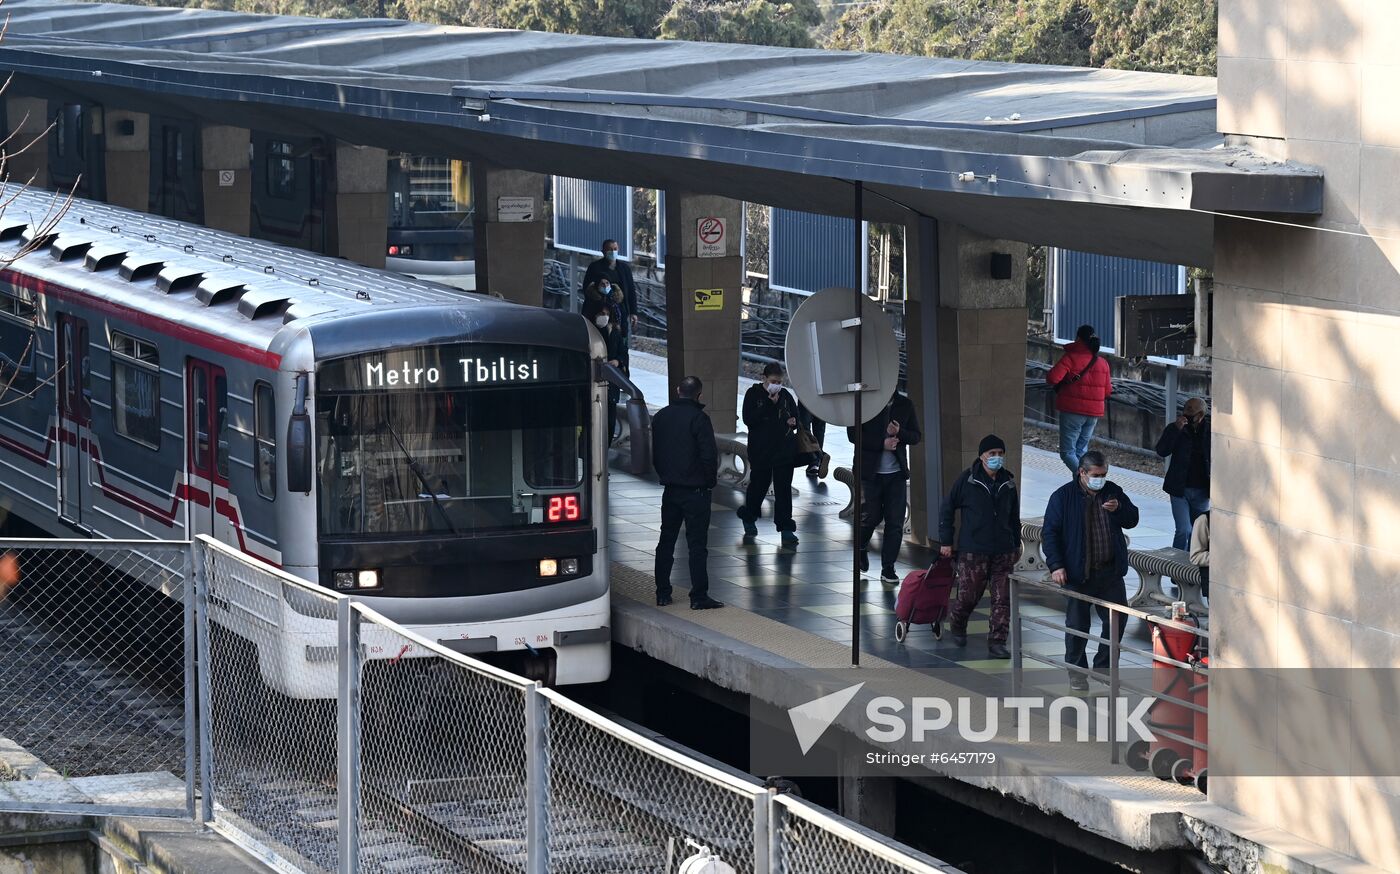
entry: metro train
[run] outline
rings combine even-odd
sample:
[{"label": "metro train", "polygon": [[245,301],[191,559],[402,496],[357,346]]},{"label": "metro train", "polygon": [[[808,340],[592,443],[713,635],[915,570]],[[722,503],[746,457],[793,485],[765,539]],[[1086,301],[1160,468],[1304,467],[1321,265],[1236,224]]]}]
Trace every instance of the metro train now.
[{"label": "metro train", "polygon": [[[0,497],[11,514],[60,537],[180,540],[204,533],[245,554],[330,590],[352,594],[378,611],[457,651],[501,661],[533,677],[560,684],[602,681],[610,671],[609,570],[606,554],[606,351],[596,330],[577,315],[505,302],[246,238],[78,199],[54,222],[54,194],[4,188],[0,236]],[[307,607],[294,588],[244,576],[210,583],[210,618],[255,644],[263,674],[275,688],[296,698],[334,695],[334,624]]]}]

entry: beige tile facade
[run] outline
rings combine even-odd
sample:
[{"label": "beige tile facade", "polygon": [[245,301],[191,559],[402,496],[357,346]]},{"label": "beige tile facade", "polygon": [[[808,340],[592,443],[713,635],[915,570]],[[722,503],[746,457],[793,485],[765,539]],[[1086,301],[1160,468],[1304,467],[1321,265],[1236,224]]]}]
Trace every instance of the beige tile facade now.
[{"label": "beige tile facade", "polygon": [[[1220,0],[1220,125],[1223,132],[1276,158],[1316,165],[1325,172],[1324,214],[1313,228],[1294,230],[1230,219],[1217,222],[1216,389],[1212,601],[1216,664],[1265,668],[1400,667],[1400,432],[1400,391],[1394,387],[1394,359],[1400,348],[1400,244],[1375,236],[1395,236],[1400,224],[1400,25],[1394,0]],[[1217,778],[1210,783],[1212,800],[1303,838],[1385,869],[1400,872],[1400,782],[1364,776],[1377,749],[1394,743],[1394,721],[1377,715],[1387,700],[1359,686],[1320,691],[1302,673],[1278,673],[1278,710],[1224,707],[1212,731],[1235,736],[1217,751],[1222,769],[1256,755],[1277,755],[1281,772],[1318,776]],[[1354,765],[1347,776],[1328,769],[1343,754]],[[1367,728],[1353,746],[1354,726]]]}]

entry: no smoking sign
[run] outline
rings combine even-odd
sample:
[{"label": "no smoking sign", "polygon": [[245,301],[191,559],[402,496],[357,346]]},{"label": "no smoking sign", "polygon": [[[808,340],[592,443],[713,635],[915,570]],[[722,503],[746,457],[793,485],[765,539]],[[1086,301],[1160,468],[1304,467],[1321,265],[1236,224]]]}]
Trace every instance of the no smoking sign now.
[{"label": "no smoking sign", "polygon": [[697,220],[697,257],[706,258],[727,256],[727,232],[725,219],[717,217],[703,217]]}]

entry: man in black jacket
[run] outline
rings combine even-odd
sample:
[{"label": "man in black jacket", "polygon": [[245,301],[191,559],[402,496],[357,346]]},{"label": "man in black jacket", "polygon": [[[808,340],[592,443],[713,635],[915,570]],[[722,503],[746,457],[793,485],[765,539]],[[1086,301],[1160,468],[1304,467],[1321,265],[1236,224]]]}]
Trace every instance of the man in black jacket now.
[{"label": "man in black jacket", "polygon": [[954,644],[966,646],[968,619],[989,584],[992,592],[988,652],[991,658],[1010,658],[1006,646],[1009,630],[1009,579],[1021,548],[1019,497],[1012,473],[1004,469],[1005,443],[995,435],[986,435],[979,444],[979,458],[958,477],[941,507],[939,534],[942,555],[947,558],[954,554],[954,515],[961,512],[961,524],[957,539],[957,577],[959,597],[952,610],[951,625]]},{"label": "man in black jacket", "polygon": [[906,396],[894,392],[880,413],[860,427],[847,427],[848,438],[862,455],[862,498],[860,540],[862,546],[861,572],[868,571],[869,561],[865,551],[877,525],[884,524],[881,581],[892,586],[900,582],[895,567],[902,541],[903,527],[907,506],[907,486],[909,471],[906,447],[920,443],[922,433],[914,407]]},{"label": "man in black jacket", "polygon": [[1185,550],[1189,548],[1192,530],[1196,519],[1209,510],[1210,440],[1210,425],[1203,399],[1193,397],[1184,404],[1182,413],[1173,424],[1167,426],[1155,446],[1158,456],[1171,459],[1163,483],[1163,490],[1169,495],[1175,524],[1174,548]]},{"label": "man in black jacket", "polygon": [[[1128,569],[1128,548],[1124,531],[1138,526],[1140,512],[1120,486],[1107,480],[1108,464],[1103,454],[1092,449],[1081,458],[1076,478],[1055,491],[1049,499],[1043,521],[1042,548],[1054,584],[1114,604],[1126,604],[1125,576]],[[1101,619],[1101,639],[1122,639],[1124,627],[1121,615],[1116,623],[1110,623],[1110,610],[1079,599],[1067,598],[1066,627],[1084,633],[1090,632],[1091,606]],[[1086,639],[1067,633],[1065,662],[1070,665],[1070,688],[1081,691],[1088,689],[1086,666]],[[1110,649],[1106,642],[1099,642],[1092,662],[1095,671],[1106,675],[1110,665]]]},{"label": "man in black jacket", "polygon": [[608,239],[602,243],[602,257],[591,262],[587,267],[583,281],[581,291],[587,301],[598,294],[593,290],[600,279],[607,279],[611,286],[621,289],[623,297],[621,304],[622,313],[621,324],[625,335],[630,336],[632,329],[637,322],[637,303],[635,282],[629,264],[618,259],[619,246],[616,240]]},{"label": "man in black jacket", "polygon": [[773,519],[785,547],[798,544],[792,515],[791,486],[796,452],[797,402],[782,386],[784,370],[781,364],[773,362],[764,366],[763,380],[746,391],[742,406],[742,419],[748,431],[747,449],[750,474],[744,505],[737,512],[743,522],[746,539],[757,536],[756,521],[761,514],[762,504],[771,483],[774,495]]},{"label": "man in black jacket", "polygon": [[696,376],[686,376],[677,387],[678,399],[655,415],[652,421],[652,458],[659,479],[664,488],[661,507],[662,527],[655,560],[656,600],[658,606],[669,606],[672,596],[670,577],[675,545],[683,522],[686,528],[691,582],[691,609],[713,609],[723,605],[708,596],[707,543],[711,511],[711,493],[717,481],[718,459],[713,427],[699,400],[704,385]]}]

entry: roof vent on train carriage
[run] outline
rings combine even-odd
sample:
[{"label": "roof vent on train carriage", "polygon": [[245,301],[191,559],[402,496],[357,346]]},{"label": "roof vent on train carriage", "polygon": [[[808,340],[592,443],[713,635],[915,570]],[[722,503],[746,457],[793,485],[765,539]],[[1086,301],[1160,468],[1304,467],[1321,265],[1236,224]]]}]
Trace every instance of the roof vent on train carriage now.
[{"label": "roof vent on train carriage", "polygon": [[282,316],[284,325],[296,320],[336,311],[340,308],[321,302],[291,300]]},{"label": "roof vent on train carriage", "polygon": [[29,223],[27,220],[15,218],[8,218],[0,217],[0,241],[8,242],[18,239],[28,227]]},{"label": "roof vent on train carriage", "polygon": [[165,262],[162,256],[134,253],[130,253],[122,262],[120,268],[120,276],[127,281],[134,282],[140,281],[154,277],[164,266]]},{"label": "roof vent on train carriage", "polygon": [[195,298],[207,308],[238,299],[246,292],[246,285],[240,280],[226,277],[206,276],[199,282]]},{"label": "roof vent on train carriage", "polygon": [[168,295],[194,288],[205,275],[201,269],[176,266],[167,266],[160,270],[156,279],[158,289]]},{"label": "roof vent on train carriage", "polygon": [[73,260],[82,257],[92,246],[92,240],[85,236],[76,236],[72,234],[58,234],[54,239],[50,248],[50,254],[54,261],[64,262]]},{"label": "roof vent on train carriage", "polygon": [[118,267],[129,254],[127,248],[108,246],[95,245],[87,250],[84,259],[85,269],[91,272],[98,272]]},{"label": "roof vent on train carriage", "polygon": [[238,305],[239,313],[245,318],[251,320],[283,313],[290,304],[290,300],[285,293],[271,290],[248,290],[240,299]]},{"label": "roof vent on train carriage", "polygon": [[44,248],[57,237],[57,232],[51,228],[36,227],[32,225],[27,225],[20,233],[20,238],[24,244],[35,250]]}]

